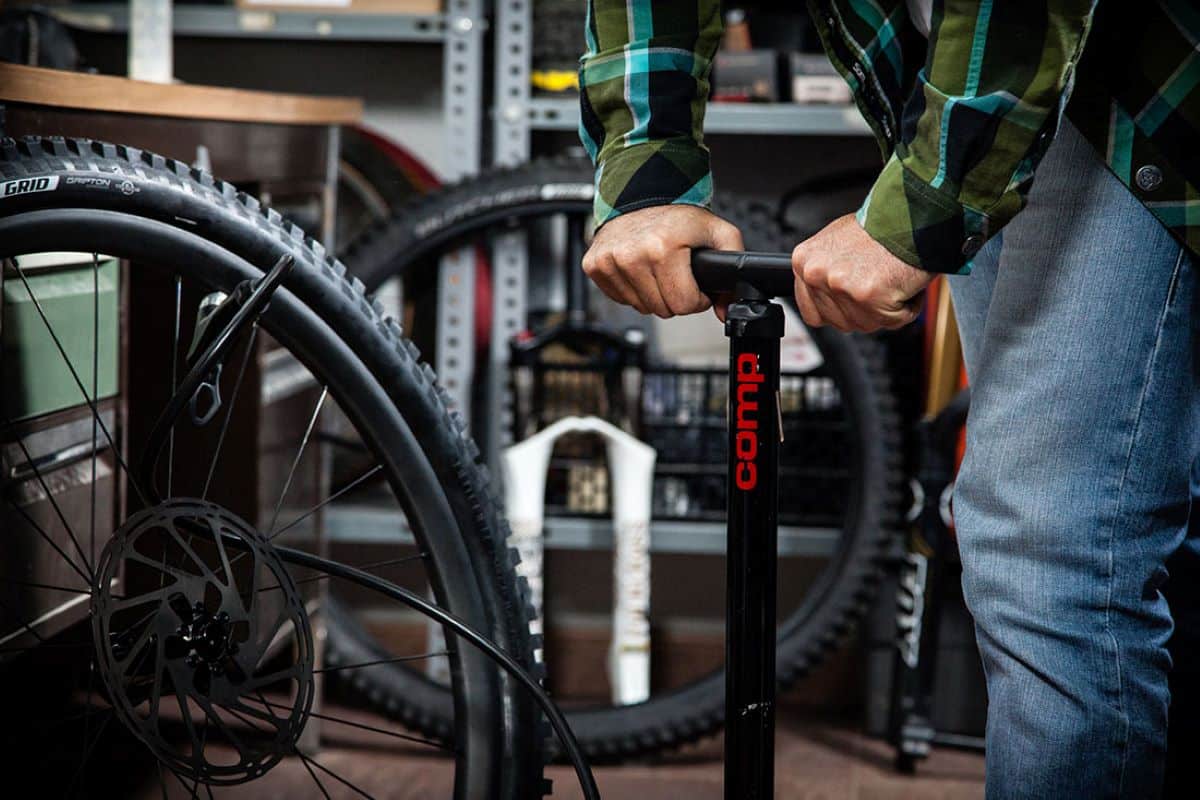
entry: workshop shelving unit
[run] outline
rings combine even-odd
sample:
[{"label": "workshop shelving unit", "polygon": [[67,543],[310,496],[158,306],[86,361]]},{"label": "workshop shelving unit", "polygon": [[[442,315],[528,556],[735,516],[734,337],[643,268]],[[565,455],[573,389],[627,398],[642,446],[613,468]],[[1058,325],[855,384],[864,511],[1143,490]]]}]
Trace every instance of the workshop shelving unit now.
[{"label": "workshop shelving unit", "polygon": [[[228,6],[188,5],[175,4],[171,10],[171,26],[176,37],[408,43],[441,43],[443,47],[443,112],[446,154],[445,177],[454,181],[478,172],[483,155],[482,134],[485,36],[489,27],[484,0],[447,0],[442,14],[359,14],[247,9]],[[465,411],[468,407],[474,358],[470,337],[454,336],[451,324],[439,333],[436,369],[452,398]],[[442,306],[440,318],[468,325],[472,307],[465,305],[455,313],[456,303],[473,299],[475,259],[471,252],[447,257],[440,274]],[[61,20],[76,28],[93,32],[122,34],[129,33],[133,11],[129,2],[57,6],[51,9]]]}]

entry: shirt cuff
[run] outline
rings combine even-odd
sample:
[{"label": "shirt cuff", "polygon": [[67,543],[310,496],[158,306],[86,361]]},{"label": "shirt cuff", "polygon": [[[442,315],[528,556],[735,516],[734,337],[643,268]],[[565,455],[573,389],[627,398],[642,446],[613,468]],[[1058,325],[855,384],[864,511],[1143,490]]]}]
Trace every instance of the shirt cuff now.
[{"label": "shirt cuff", "polygon": [[596,190],[594,196],[594,213],[597,226],[621,214],[652,206],[674,204],[685,204],[709,208],[712,198],[712,181],[708,148],[689,140],[663,140],[627,146],[602,159],[596,173]]},{"label": "shirt cuff", "polygon": [[970,272],[971,260],[992,234],[992,220],[985,214],[962,204],[953,195],[935,188],[905,167],[894,154],[889,160],[857,213],[857,220],[873,239],[910,265],[936,273],[966,274]]}]

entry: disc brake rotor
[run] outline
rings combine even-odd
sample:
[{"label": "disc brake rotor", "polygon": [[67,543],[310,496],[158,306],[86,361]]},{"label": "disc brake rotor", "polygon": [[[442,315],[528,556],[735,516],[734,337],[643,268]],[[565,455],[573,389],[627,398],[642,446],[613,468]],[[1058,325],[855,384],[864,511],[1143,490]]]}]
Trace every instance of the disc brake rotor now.
[{"label": "disc brake rotor", "polygon": [[[294,751],[313,702],[313,640],[302,597],[277,555],[260,532],[228,510],[207,501],[175,498],[133,515],[115,534],[101,555],[93,601],[92,628],[99,669],[118,717],[169,768],[183,778],[212,785],[238,784],[258,777]],[[290,649],[271,646],[286,636]]]}]

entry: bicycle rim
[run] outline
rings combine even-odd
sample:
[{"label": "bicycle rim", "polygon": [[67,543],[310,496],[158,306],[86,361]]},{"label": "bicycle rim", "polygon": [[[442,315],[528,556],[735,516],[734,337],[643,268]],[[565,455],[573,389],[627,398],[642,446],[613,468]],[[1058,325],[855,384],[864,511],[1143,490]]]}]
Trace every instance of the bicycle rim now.
[{"label": "bicycle rim", "polygon": [[[9,608],[17,601],[37,603],[48,596],[87,597],[93,619],[127,599],[108,596],[109,583],[100,577],[121,557],[126,565],[147,555],[128,542],[145,536],[146,515],[159,519],[185,505],[184,520],[211,518],[252,542],[258,536],[262,553],[270,554],[269,541],[299,538],[321,516],[335,511],[340,500],[357,492],[390,493],[397,518],[407,520],[414,542],[410,553],[373,560],[380,571],[420,568],[420,576],[407,579],[432,586],[438,603],[483,631],[498,627],[461,538],[459,521],[439,486],[440,477],[369,366],[326,320],[284,287],[232,353],[218,382],[225,400],[203,435],[203,449],[177,424],[168,459],[156,473],[169,490],[161,503],[139,499],[138,479],[127,470],[137,456],[139,423],[130,411],[120,411],[100,389],[100,338],[76,360],[62,350],[73,346],[60,330],[54,347],[66,368],[65,386],[79,390],[74,409],[53,411],[70,416],[81,408],[87,456],[72,464],[91,512],[78,518],[55,505],[57,485],[37,468],[38,457],[26,451],[45,415],[19,420],[4,417],[5,441],[21,452],[25,489],[50,501],[43,520],[27,510],[6,486],[6,511],[21,522],[29,539],[60,542],[57,555],[78,580],[65,586],[27,586],[9,581]],[[117,268],[117,292],[135,292],[151,285],[140,277],[153,274],[159,288],[175,289],[174,325],[155,389],[167,390],[181,374],[197,295],[217,289],[230,293],[240,281],[257,279],[262,273],[233,253],[196,234],[139,216],[104,210],[56,208],[0,218],[0,248],[9,264],[5,285],[32,302],[28,319],[54,331],[52,304],[39,297],[39,276],[20,267],[23,255],[59,249],[92,255],[77,279],[108,283],[97,253],[131,259],[135,265]],[[506,707],[520,701],[504,695],[504,682],[480,654],[451,652],[393,657],[444,657],[450,664],[456,744],[452,747],[371,723],[373,737],[449,752],[453,765],[449,797],[493,797],[498,785],[530,790],[529,776],[513,779],[505,762],[513,741],[503,733]],[[305,408],[292,438],[277,454],[275,496],[262,487],[247,504],[239,487],[222,487],[219,470],[255,457],[256,441],[238,440],[238,405],[250,402],[242,392],[246,373],[265,370],[262,346],[268,339],[282,347],[266,352],[273,365],[288,362],[294,392],[285,399]],[[209,671],[198,690],[216,691],[215,669],[229,671],[235,657],[225,650],[238,637],[215,618],[227,605],[207,603],[203,588],[181,586],[179,592],[188,602],[145,600],[142,608],[156,608],[154,620],[175,623],[175,632],[209,630],[218,641],[206,662],[196,648],[185,654],[139,652],[155,664],[195,657],[199,666],[187,664],[189,675]],[[152,746],[164,784],[174,772],[194,794],[225,782],[202,770],[207,741],[197,739],[199,729],[227,733],[236,725],[255,727],[228,708],[214,716],[195,711],[196,695],[178,690],[183,678],[173,678],[180,720],[191,735],[192,757],[173,761]],[[323,448],[316,445],[326,420],[337,417],[375,464],[312,498],[299,495],[296,474],[309,470]],[[100,721],[104,705],[147,745],[161,732],[138,731],[130,713],[121,713],[120,681],[104,663],[111,652],[98,644],[99,660],[89,668],[82,714],[90,721],[80,756],[80,777],[65,785],[66,794],[78,789],[89,757],[99,745],[104,728],[120,727]],[[353,784],[298,747],[299,730],[312,719],[362,732],[353,719],[313,711],[304,697],[311,690],[307,682],[293,684],[286,693],[298,697],[295,718],[301,725],[282,739],[320,792]],[[8,658],[18,663],[50,653],[55,640],[38,629],[45,623],[10,612]],[[325,669],[311,664],[312,638],[304,633],[307,612],[287,618],[300,672],[329,673],[380,666],[345,665]],[[272,577],[279,592],[298,597],[286,584],[323,584],[321,575],[293,572],[279,562],[258,575]],[[114,364],[117,382],[124,383],[149,364]],[[247,758],[243,777],[256,777],[272,764]],[[201,580],[199,586],[234,588],[234,574],[226,571],[223,580]],[[109,494],[109,517],[97,514],[97,496]],[[196,447],[197,468],[184,468],[187,447]],[[251,637],[239,643],[254,654],[265,644]],[[79,578],[90,576],[90,596],[77,591]],[[188,540],[175,535],[159,539],[177,547]],[[164,561],[176,562],[168,544],[162,544]],[[251,680],[262,664],[242,665]],[[189,570],[202,576],[216,574],[211,566]],[[96,288],[90,305],[99,309],[101,290]],[[97,625],[109,640],[121,632]],[[128,486],[128,509],[117,487]],[[109,476],[106,490],[97,485],[99,475]],[[151,635],[147,629],[131,631],[134,638]],[[356,792],[370,797],[369,787],[357,786]],[[285,625],[266,630],[272,639]],[[104,548],[94,540],[111,535]],[[258,711],[273,710],[259,701]]]}]

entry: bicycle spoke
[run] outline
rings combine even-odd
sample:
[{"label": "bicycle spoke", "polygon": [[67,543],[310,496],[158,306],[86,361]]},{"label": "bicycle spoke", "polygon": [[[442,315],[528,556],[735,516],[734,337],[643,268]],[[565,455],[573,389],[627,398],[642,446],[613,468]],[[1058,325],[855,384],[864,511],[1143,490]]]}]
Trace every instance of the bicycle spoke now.
[{"label": "bicycle spoke", "polygon": [[257,675],[249,680],[244,687],[244,691],[254,691],[259,692],[261,688],[286,679],[299,679],[301,675],[301,664],[293,664],[290,666],[270,673]]},{"label": "bicycle spoke", "polygon": [[[216,727],[230,744],[243,756],[249,751],[242,743],[216,709],[210,704],[197,697],[196,701],[205,715],[205,726],[204,733],[201,738],[199,752],[193,751],[197,765],[203,762],[203,753],[207,743],[207,738],[210,722],[215,723]],[[253,734],[260,735],[266,732],[240,716],[228,706],[221,706],[228,712],[236,717],[248,727]]]},{"label": "bicycle spoke", "polygon": [[307,426],[298,450],[290,468],[282,490],[276,503],[268,530],[267,538],[270,539],[275,529],[282,506],[293,480],[294,476],[316,424],[319,414],[328,395],[328,386],[322,386],[322,390]]},{"label": "bicycle spoke", "polygon": [[314,674],[326,673],[359,668],[363,668],[382,664],[410,662],[451,655],[455,651],[445,650],[437,651],[407,656],[397,657],[325,668],[312,670]]},{"label": "bicycle spoke", "polygon": [[156,756],[155,763],[157,771],[157,775],[162,793],[163,800],[169,800],[168,792],[164,775],[162,769],[162,763]]},{"label": "bicycle spoke", "polygon": [[[184,779],[174,768],[168,766],[168,771],[173,775],[183,788],[186,791],[190,793],[196,791],[200,783],[199,778],[190,786]],[[163,784],[164,796],[166,795],[165,781]],[[206,787],[211,798],[211,788]],[[160,766],[160,778],[161,776],[161,762],[159,762]]]},{"label": "bicycle spoke", "polygon": [[84,580],[87,585],[91,586],[93,581],[66,553],[37,523],[27,512],[14,501],[6,496],[6,500],[12,508],[18,512],[43,540],[47,542],[80,577]]},{"label": "bicycle spoke", "polygon": [[[206,718],[200,742],[198,754],[194,752],[194,756],[197,767],[203,760],[204,752],[207,744],[207,740],[210,727],[207,717],[207,709],[206,711]],[[201,781],[198,776],[193,787],[192,796],[193,800],[198,796],[198,792]]]},{"label": "bicycle spoke", "polygon": [[268,541],[272,540],[314,514],[322,508],[356,487],[383,469],[382,464],[378,464],[340,489],[287,525],[268,537]]},{"label": "bicycle spoke", "polygon": [[33,624],[40,624],[37,620],[31,621],[26,620],[12,612],[6,603],[0,602],[0,609],[10,613],[19,624],[23,628],[37,639],[39,643],[44,643],[48,641],[33,628]]},{"label": "bicycle spoke", "polygon": [[251,621],[249,640],[245,643],[245,647],[253,656],[249,663],[253,664],[253,669],[257,670],[266,656],[280,629],[291,621],[287,607],[282,605],[268,626],[261,625],[257,618]]},{"label": "bicycle spoke", "polygon": [[[133,672],[134,676],[144,663],[151,649],[146,646],[154,632],[154,625],[147,625],[129,648],[129,655],[124,659],[116,659],[117,675],[123,680]],[[121,632],[118,636],[123,636],[150,618],[154,612],[144,617],[138,622]]]},{"label": "bicycle spoke", "polygon": [[155,643],[155,661],[154,678],[149,699],[149,710],[150,718],[154,719],[158,717],[161,705],[162,693],[162,684],[163,674],[166,669],[164,662],[166,637],[159,637]]},{"label": "bicycle spoke", "polygon": [[[114,612],[121,611],[151,603],[159,603],[167,596],[169,587],[165,587],[160,589],[132,596],[114,598],[115,602],[111,603]],[[132,625],[126,626],[126,631],[145,621],[159,609],[154,608],[138,621]]]},{"label": "bicycle spoke", "polygon": [[[249,727],[259,733],[271,733],[271,730],[263,730],[259,725],[270,725],[276,734],[283,726],[282,720],[272,713],[265,715],[262,711],[250,707],[236,699],[230,704],[226,705],[225,709],[238,718]],[[258,719],[258,724],[253,721]],[[239,708],[242,713],[238,713]]]},{"label": "bicycle spoke", "polygon": [[201,499],[207,499],[209,488],[216,469],[236,402],[248,364],[253,354],[259,328],[257,319],[253,324],[242,360],[236,378],[232,395],[227,401],[227,406],[215,448],[203,488]]},{"label": "bicycle spoke", "polygon": [[359,795],[369,800],[375,800],[372,796],[360,789],[318,762],[302,753],[298,748],[293,748],[293,751],[302,761],[315,767],[344,785]]},{"label": "bicycle spoke", "polygon": [[[165,576],[169,576],[179,582],[184,582],[196,576],[181,571],[172,566],[159,562],[154,561],[138,553],[134,552],[127,555],[127,560],[141,564],[155,570],[159,570]],[[169,588],[170,584],[166,584],[161,588]]]},{"label": "bicycle spoke", "polygon": [[[179,689],[180,681],[169,661],[167,666],[171,679],[171,690],[179,707],[182,720],[188,736],[188,741],[195,742],[197,738],[197,732],[190,708],[189,697]],[[193,747],[193,760],[196,755]],[[241,750],[236,743],[234,746]]]},{"label": "bicycle spoke", "polygon": [[[364,564],[353,567],[355,569],[365,571],[378,568],[397,565],[419,560],[424,560],[428,558],[428,553],[420,552],[415,555]],[[322,574],[292,581],[297,586],[331,578],[330,574]],[[282,587],[278,584],[256,590],[260,593],[268,591],[278,590]]]},{"label": "bicycle spoke", "polygon": [[309,763],[303,758],[301,758],[301,762],[312,778],[321,792],[322,796],[328,800],[332,800],[332,799],[325,787],[316,774]]},{"label": "bicycle spoke", "polygon": [[[299,524],[339,497],[352,490],[363,482],[367,480],[384,467],[380,463],[338,490],[320,503],[311,508],[279,530],[266,537],[269,542],[293,527]],[[243,558],[247,556],[249,551],[240,553],[230,561],[231,566],[236,564]],[[271,587],[265,587],[269,589],[279,588],[278,585]]]},{"label": "bicycle spoke", "polygon": [[[174,325],[172,342],[171,371],[171,395],[174,395],[178,387],[178,359],[181,324],[182,280],[181,275],[175,275],[175,292]],[[173,475],[175,444],[175,430],[173,425],[168,433],[167,495],[169,497],[173,495]]]},{"label": "bicycle spoke", "polygon": [[[218,529],[213,532],[213,542],[221,563],[221,567],[225,577],[224,585],[231,588],[235,587],[236,581],[235,577],[232,571],[232,565],[227,552],[224,537]],[[256,568],[253,572],[258,573]]]},{"label": "bicycle spoke", "polygon": [[[99,270],[98,255],[92,252],[93,268],[93,335],[92,362],[92,406],[98,402],[99,334]],[[96,561],[95,544],[97,493],[97,452],[98,428],[95,415],[93,415],[92,428],[90,507],[90,524],[89,541],[90,561],[94,565]]]},{"label": "bicycle spoke", "polygon": [[[152,649],[145,647],[147,636],[140,636],[135,648],[131,648],[130,653],[131,655],[126,658],[126,663],[120,671],[119,676],[123,679],[129,673],[137,673],[145,663],[147,657]],[[152,626],[147,626],[145,633],[152,632]],[[135,624],[139,625],[149,617],[147,616]],[[133,653],[137,653],[135,659]]]},{"label": "bicycle spoke", "polygon": [[69,796],[76,783],[83,775],[86,764],[95,748],[98,744],[107,725],[113,719],[113,715],[108,715],[103,721],[97,729],[95,736],[87,747],[83,754],[80,766],[68,785],[67,790],[67,795]]},{"label": "bicycle spoke", "polygon": [[[424,745],[447,752],[456,752],[453,748],[442,743],[412,735],[404,734],[328,715],[310,711],[309,716],[318,719],[399,739]],[[285,709],[286,707],[264,700],[259,701],[264,703],[269,707]]]},{"label": "bicycle spoke", "polygon": [[[40,470],[35,463],[24,442],[24,438],[17,436],[16,441],[52,507],[63,525],[69,537],[83,560],[88,573],[85,577],[90,586],[94,582],[95,578],[93,565],[90,563],[77,537]],[[10,504],[16,507],[16,503],[10,500]],[[65,553],[59,550],[65,559]],[[28,516],[23,514],[28,520]]]},{"label": "bicycle spoke", "polygon": [[[201,570],[205,578],[219,585],[226,585],[219,580],[216,574],[206,561],[197,554],[191,545],[195,535],[189,530],[186,541],[173,522],[164,527],[182,550],[182,554],[191,560],[193,564]],[[210,526],[206,526],[213,538],[221,538],[220,530],[213,530]]]},{"label": "bicycle spoke", "polygon": [[168,770],[177,780],[184,789],[186,791],[190,792],[192,788],[174,768],[168,766]]},{"label": "bicycle spoke", "polygon": [[88,394],[76,370],[58,336],[50,322],[39,300],[35,295],[23,270],[16,259],[10,259],[13,266],[61,357],[83,397],[100,429],[104,434],[117,462],[125,472],[131,485],[137,493],[142,503],[147,506],[151,505],[134,475],[121,455],[108,428],[100,417],[97,407]]},{"label": "bicycle spoke", "polygon": [[92,646],[90,642],[73,644],[49,642],[42,642],[37,644],[16,648],[6,648],[0,649],[0,654],[16,654],[45,649],[81,649],[88,648]]},{"label": "bicycle spoke", "polygon": [[51,584],[33,581],[29,581],[12,578],[2,578],[0,582],[33,588],[38,588],[74,594],[93,594],[90,588],[69,587],[55,584]]},{"label": "bicycle spoke", "polygon": [[[85,750],[89,739],[91,718],[93,716],[91,707],[96,667],[94,656],[89,659],[88,682],[88,687],[85,702],[84,726],[83,743]],[[81,777],[84,773],[86,762],[86,755],[81,761],[79,768]]]}]

